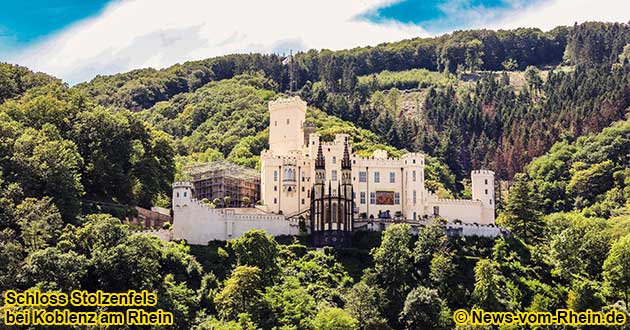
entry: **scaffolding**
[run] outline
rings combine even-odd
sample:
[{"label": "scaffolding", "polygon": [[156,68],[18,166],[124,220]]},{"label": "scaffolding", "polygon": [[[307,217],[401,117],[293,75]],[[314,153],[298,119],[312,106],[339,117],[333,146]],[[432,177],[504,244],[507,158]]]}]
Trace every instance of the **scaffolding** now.
[{"label": "scaffolding", "polygon": [[[260,175],[258,171],[225,161],[216,161],[214,162],[190,166],[186,168],[186,172],[192,177],[191,181],[193,185],[193,197],[201,200],[205,198],[210,201],[217,199],[221,200],[222,206],[237,207],[246,206],[245,204],[252,205],[260,200]],[[227,205],[223,205],[224,199],[228,195],[231,200]],[[245,197],[249,198],[249,203],[245,203]]]}]

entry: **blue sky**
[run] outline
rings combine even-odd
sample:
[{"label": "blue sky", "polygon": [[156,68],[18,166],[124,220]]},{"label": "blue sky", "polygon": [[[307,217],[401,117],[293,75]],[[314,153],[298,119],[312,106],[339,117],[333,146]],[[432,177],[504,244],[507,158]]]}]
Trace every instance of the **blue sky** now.
[{"label": "blue sky", "polygon": [[282,53],[313,48],[342,49],[416,37],[428,37],[465,28],[499,28],[538,27],[544,30],[588,20],[628,22],[630,1],[624,0],[317,0],[268,0],[264,1],[234,0],[4,0],[0,12],[0,61],[15,63],[52,74],[72,83],[88,80],[99,74],[110,74],[145,67],[161,68],[180,62],[239,52],[271,52]]},{"label": "blue sky", "polygon": [[0,11],[0,54],[21,49],[63,29],[79,20],[98,14],[110,0],[33,0],[23,1],[5,0]]}]

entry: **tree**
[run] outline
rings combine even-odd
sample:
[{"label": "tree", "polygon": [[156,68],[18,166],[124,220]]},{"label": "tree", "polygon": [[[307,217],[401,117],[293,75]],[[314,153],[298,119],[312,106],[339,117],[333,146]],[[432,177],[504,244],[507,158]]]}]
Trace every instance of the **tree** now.
[{"label": "tree", "polygon": [[219,316],[223,319],[228,320],[237,320],[240,313],[245,313],[250,315],[255,319],[260,319],[262,307],[264,283],[262,279],[262,273],[260,269],[254,266],[237,266],[233,271],[231,276],[227,280],[224,287],[216,296],[214,300]]},{"label": "tree", "polygon": [[495,312],[504,310],[505,303],[505,293],[501,283],[501,275],[499,271],[498,266],[495,262],[485,259],[483,259],[478,261],[474,269],[475,284],[472,297],[476,307],[489,311]]},{"label": "tree", "polygon": [[533,90],[537,91],[541,89],[543,84],[542,78],[540,76],[540,72],[536,67],[532,66],[528,66],[525,71],[524,75],[530,89]]},{"label": "tree", "polygon": [[312,321],[316,313],[317,307],[315,300],[299,282],[296,278],[288,277],[284,283],[268,288],[264,296],[265,304],[269,307],[270,313],[266,315],[264,322],[275,328],[284,328],[307,329],[311,328]]},{"label": "tree", "polygon": [[605,283],[614,297],[620,297],[624,299],[627,307],[629,305],[630,301],[630,235],[626,235],[613,244],[605,261],[603,266]]},{"label": "tree", "polygon": [[384,322],[381,311],[386,302],[382,301],[385,299],[383,290],[375,286],[371,286],[362,281],[354,285],[345,296],[346,303],[344,309],[362,325],[379,322]]},{"label": "tree", "polygon": [[385,309],[385,313],[390,322],[398,322],[398,314],[401,309],[405,298],[410,289],[411,279],[412,259],[410,247],[411,241],[411,227],[407,224],[394,224],[388,228],[383,232],[381,245],[371,251],[374,261],[374,267],[371,271],[366,273],[366,282],[370,285],[377,285],[384,289],[388,302]]},{"label": "tree", "polygon": [[530,244],[539,242],[542,238],[544,227],[544,222],[540,213],[538,197],[532,188],[527,176],[519,173],[515,178],[512,186],[510,189],[509,195],[504,211],[497,221],[507,227],[513,235]]},{"label": "tree", "polygon": [[230,244],[236,256],[238,265],[255,266],[261,271],[262,278],[266,284],[271,284],[279,271],[278,261],[279,249],[278,245],[274,238],[268,235],[263,230],[249,230],[241,237],[230,241]]},{"label": "tree", "polygon": [[227,207],[229,206],[232,200],[232,198],[230,196],[226,196],[223,198],[224,202],[224,206]]},{"label": "tree", "polygon": [[351,316],[342,309],[338,308],[325,308],[316,315],[313,321],[313,328],[320,330],[358,330],[358,321]]},{"label": "tree", "polygon": [[406,330],[413,330],[448,329],[449,325],[450,313],[445,303],[439,296],[436,290],[429,289],[421,286],[412,290],[405,299],[404,307],[400,315],[400,319]]},{"label": "tree", "polygon": [[29,255],[23,267],[23,271],[28,281],[32,286],[36,284],[43,290],[60,290],[63,292],[68,292],[81,289],[81,284],[88,272],[89,263],[86,257],[73,251],[63,252],[54,247],[47,248],[35,251]]},{"label": "tree", "polygon": [[22,240],[28,251],[34,251],[41,250],[49,246],[54,246],[61,232],[63,222],[59,213],[51,198],[46,197],[40,200],[29,198],[25,199],[16,209],[15,216],[18,220],[20,228]]},{"label": "tree", "polygon": [[466,66],[471,72],[479,70],[483,65],[483,59],[484,54],[483,49],[483,42],[478,39],[474,39],[467,43],[466,47],[466,51],[465,60]]}]

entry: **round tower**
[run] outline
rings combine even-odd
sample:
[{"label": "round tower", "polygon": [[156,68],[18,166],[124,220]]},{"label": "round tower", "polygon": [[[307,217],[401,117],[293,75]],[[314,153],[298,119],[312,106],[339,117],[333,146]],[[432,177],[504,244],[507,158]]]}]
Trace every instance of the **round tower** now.
[{"label": "round tower", "polygon": [[495,197],[494,180],[495,172],[488,170],[475,170],[471,172],[472,190],[472,199],[482,201],[482,216],[481,223],[486,224],[494,224],[495,216],[494,209],[495,211]]},{"label": "round tower", "polygon": [[173,208],[186,206],[189,205],[192,199],[192,183],[188,182],[174,182],[173,185]]}]

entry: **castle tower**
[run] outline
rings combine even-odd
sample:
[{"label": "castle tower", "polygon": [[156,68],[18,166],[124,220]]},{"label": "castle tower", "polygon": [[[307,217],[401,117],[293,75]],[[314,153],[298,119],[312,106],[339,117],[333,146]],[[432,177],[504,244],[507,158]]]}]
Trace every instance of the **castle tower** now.
[{"label": "castle tower", "polygon": [[174,182],[173,185],[173,194],[172,199],[173,197],[172,204],[173,208],[177,207],[181,207],[189,205],[192,199],[192,183],[188,182]]},{"label": "castle tower", "polygon": [[476,170],[471,172],[472,188],[472,199],[482,201],[482,224],[495,224],[495,205],[494,172],[489,170]]},{"label": "castle tower", "polygon": [[325,165],[325,159],[323,155],[323,152],[321,144],[319,144],[317,152],[317,156],[315,160],[315,179],[314,181],[315,197],[318,198],[323,196],[325,183],[325,172],[326,174]]},{"label": "castle tower", "polygon": [[301,150],[304,145],[304,132],[303,127],[305,120],[307,106],[306,102],[295,96],[296,97],[284,98],[269,102],[270,123],[269,124],[269,150],[278,155],[287,155],[290,151]]}]

